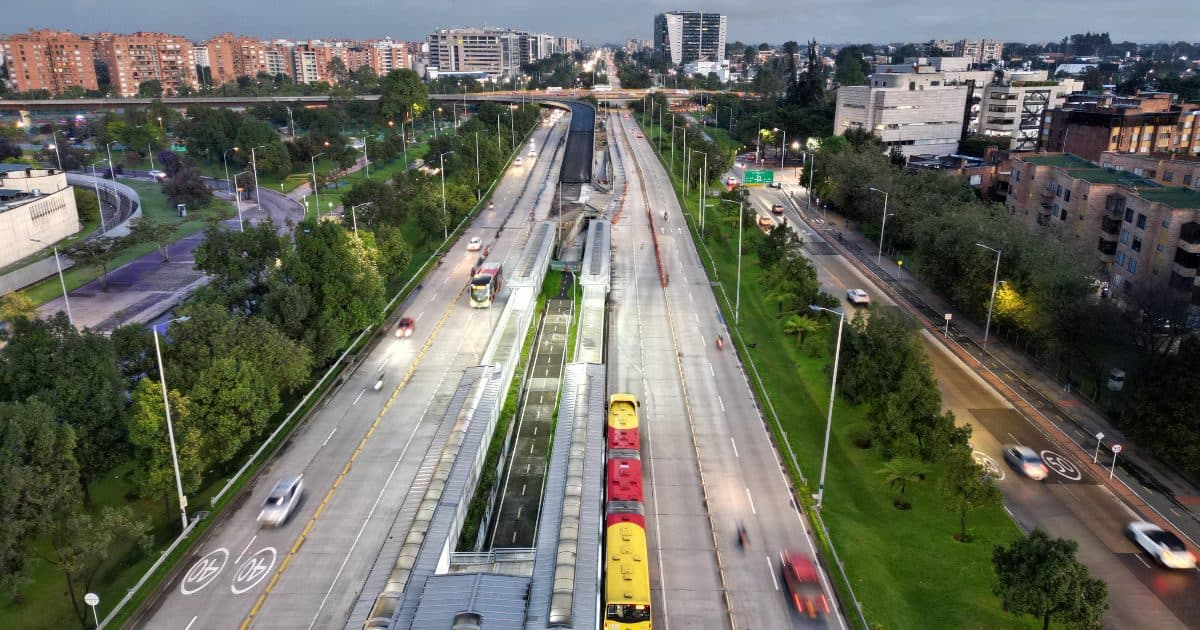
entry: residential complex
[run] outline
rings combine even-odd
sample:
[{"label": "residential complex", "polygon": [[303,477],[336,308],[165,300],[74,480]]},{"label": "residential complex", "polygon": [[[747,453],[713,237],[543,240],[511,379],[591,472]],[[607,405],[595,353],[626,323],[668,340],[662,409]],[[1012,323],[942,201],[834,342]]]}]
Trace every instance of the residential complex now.
[{"label": "residential complex", "polygon": [[726,16],[718,13],[698,11],[674,11],[655,15],[652,40],[656,53],[669,57],[674,64],[680,66],[700,61],[719,62],[725,59],[726,30],[727,20]]},{"label": "residential complex", "polygon": [[0,61],[8,70],[9,85],[16,91],[46,90],[54,94],[59,94],[71,88],[94,90],[98,89],[93,50],[94,45],[91,39],[70,32],[46,30],[32,30],[27,33],[0,37]]},{"label": "residential complex", "polygon": [[954,56],[971,58],[974,63],[981,64],[1001,60],[1003,56],[1003,43],[996,40],[987,39],[977,40],[965,39],[954,43],[953,50]]},{"label": "residential complex", "polygon": [[833,133],[841,135],[853,127],[875,133],[890,147],[898,147],[904,155],[955,153],[961,137],[969,87],[949,81],[941,73],[911,73],[897,74],[877,73],[870,76],[867,86],[844,86],[838,89]]},{"label": "residential complex", "polygon": [[66,174],[61,171],[19,164],[0,164],[0,267],[8,265],[78,232],[81,228],[73,190],[67,182]]},{"label": "residential complex", "polygon": [[96,58],[106,64],[114,96],[129,97],[137,96],[142,82],[159,81],[165,94],[176,94],[184,86],[195,87],[197,82],[196,61],[192,43],[182,36],[151,32],[139,32],[127,35],[104,33],[96,35]]},{"label": "residential complex", "polygon": [[983,136],[1009,140],[1005,148],[1016,151],[1034,151],[1038,149],[1043,116],[1047,110],[1061,107],[1069,94],[1083,89],[1083,83],[1075,79],[1048,80],[1046,71],[1018,72],[1006,75],[1003,81],[988,84],[983,87],[976,131]]},{"label": "residential complex", "polygon": [[1180,103],[1177,94],[1144,91],[1135,98],[1092,95],[1069,99],[1061,108],[1050,110],[1045,113],[1040,134],[1040,148],[1045,151],[1071,153],[1096,162],[1105,151],[1144,154],[1200,155],[1200,139],[1195,132],[1200,125],[1200,105]]},{"label": "residential complex", "polygon": [[1119,294],[1139,291],[1143,295],[1164,294],[1185,311],[1190,325],[1200,324],[1200,285],[1196,285],[1200,256],[1200,162],[1169,160],[1104,152],[1101,165],[1069,154],[1013,155],[1011,163],[1011,189],[1006,204],[1011,214],[1033,226],[1054,227],[1063,240],[1077,242],[1095,253],[1097,276],[1111,283]]},{"label": "residential complex", "polygon": [[536,34],[508,29],[476,28],[447,28],[438,30],[428,36],[429,68],[431,75],[453,75],[457,74],[482,75],[494,80],[512,78],[520,74],[522,65],[560,53],[570,53],[579,49],[578,39],[544,34]]}]

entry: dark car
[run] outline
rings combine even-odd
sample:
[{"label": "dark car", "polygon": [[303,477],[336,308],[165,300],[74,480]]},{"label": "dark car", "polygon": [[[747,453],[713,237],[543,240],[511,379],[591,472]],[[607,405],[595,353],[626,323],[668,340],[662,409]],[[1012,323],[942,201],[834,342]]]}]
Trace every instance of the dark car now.
[{"label": "dark car", "polygon": [[771,211],[773,214],[780,215],[784,214],[785,209],[783,204],[780,203],[776,203],[771,206]]}]

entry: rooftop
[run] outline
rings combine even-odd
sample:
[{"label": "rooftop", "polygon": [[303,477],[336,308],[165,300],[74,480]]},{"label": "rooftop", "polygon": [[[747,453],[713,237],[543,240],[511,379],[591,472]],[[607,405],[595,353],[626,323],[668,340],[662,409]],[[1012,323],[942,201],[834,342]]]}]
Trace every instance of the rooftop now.
[{"label": "rooftop", "polygon": [[1085,159],[1069,154],[1051,154],[1047,155],[1023,156],[1019,159],[1031,164],[1061,168],[1070,176],[1094,184],[1108,184],[1122,186],[1142,198],[1152,202],[1157,202],[1178,209],[1200,208],[1200,191],[1180,186],[1166,186],[1147,178],[1138,176],[1128,171],[1120,171],[1108,168],[1103,168]]},{"label": "rooftop", "polygon": [[1200,191],[1184,187],[1167,186],[1154,189],[1138,190],[1138,194],[1149,201],[1158,202],[1176,209],[1200,209]]}]

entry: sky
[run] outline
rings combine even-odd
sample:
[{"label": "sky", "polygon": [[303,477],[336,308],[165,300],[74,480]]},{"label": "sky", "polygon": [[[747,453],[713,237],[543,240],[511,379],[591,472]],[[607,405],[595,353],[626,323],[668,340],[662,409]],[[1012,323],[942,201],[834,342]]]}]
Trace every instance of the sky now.
[{"label": "sky", "polygon": [[440,27],[499,26],[578,37],[589,44],[622,43],[629,38],[649,39],[655,13],[680,9],[722,12],[728,16],[727,41],[779,43],[789,40],[804,41],[814,37],[822,43],[881,43],[988,37],[1005,41],[1037,42],[1056,41],[1072,33],[1109,31],[1113,41],[1160,42],[1199,39],[1200,0],[1011,0],[981,4],[967,0],[706,0],[682,3],[659,0],[608,0],[587,3],[573,0],[191,0],[2,0],[0,33],[22,31],[30,27],[70,30],[80,33],[101,32],[166,31],[199,40],[226,31],[268,39],[369,38],[390,37],[401,40],[419,40]]}]

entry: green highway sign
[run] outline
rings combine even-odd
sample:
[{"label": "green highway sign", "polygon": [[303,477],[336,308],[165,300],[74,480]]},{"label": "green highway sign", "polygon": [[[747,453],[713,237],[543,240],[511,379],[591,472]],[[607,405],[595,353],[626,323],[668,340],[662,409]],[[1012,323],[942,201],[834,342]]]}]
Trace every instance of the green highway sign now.
[{"label": "green highway sign", "polygon": [[743,185],[760,184],[768,184],[773,182],[773,171],[769,170],[748,170],[744,172]]}]

